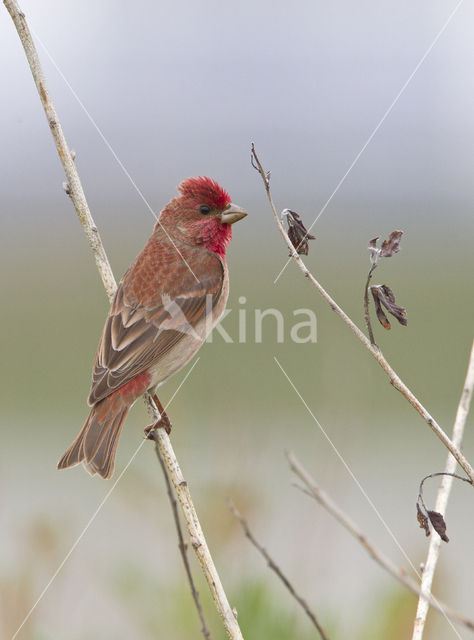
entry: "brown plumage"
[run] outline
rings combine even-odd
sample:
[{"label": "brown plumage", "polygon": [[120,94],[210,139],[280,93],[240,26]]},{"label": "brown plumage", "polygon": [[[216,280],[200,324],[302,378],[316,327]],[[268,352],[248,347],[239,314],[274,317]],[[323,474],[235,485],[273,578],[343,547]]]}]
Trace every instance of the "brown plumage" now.
[{"label": "brown plumage", "polygon": [[228,273],[224,250],[232,236],[230,225],[247,214],[231,202],[229,196],[216,182],[206,178],[189,178],[178,187],[180,194],[164,208],[148,242],[121,280],[107,317],[94,362],[91,388],[88,402],[92,409],[76,439],[59,461],[58,468],[65,468],[82,462],[89,472],[107,478],[113,474],[116,447],[123,423],[131,406],[147,390],[152,390],[185,365],[195,354],[224,311],[228,295]]}]

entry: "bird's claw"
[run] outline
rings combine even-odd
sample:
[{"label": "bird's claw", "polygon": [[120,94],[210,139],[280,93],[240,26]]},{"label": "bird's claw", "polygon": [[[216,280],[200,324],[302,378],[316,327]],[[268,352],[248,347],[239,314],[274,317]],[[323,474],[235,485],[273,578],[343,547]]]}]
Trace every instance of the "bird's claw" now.
[{"label": "bird's claw", "polygon": [[160,419],[144,428],[145,438],[152,440],[154,439],[152,433],[156,429],[163,428],[169,436],[170,435],[172,426],[170,420],[166,414],[162,415]]}]

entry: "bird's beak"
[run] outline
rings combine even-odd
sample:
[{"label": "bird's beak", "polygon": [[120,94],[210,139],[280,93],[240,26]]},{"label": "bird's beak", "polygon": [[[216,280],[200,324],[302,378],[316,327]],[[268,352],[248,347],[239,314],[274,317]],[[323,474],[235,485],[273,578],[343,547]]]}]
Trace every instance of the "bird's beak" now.
[{"label": "bird's beak", "polygon": [[232,203],[225,209],[226,210],[220,214],[220,218],[222,223],[229,224],[229,225],[233,224],[238,221],[247,216],[247,212],[242,208]]}]

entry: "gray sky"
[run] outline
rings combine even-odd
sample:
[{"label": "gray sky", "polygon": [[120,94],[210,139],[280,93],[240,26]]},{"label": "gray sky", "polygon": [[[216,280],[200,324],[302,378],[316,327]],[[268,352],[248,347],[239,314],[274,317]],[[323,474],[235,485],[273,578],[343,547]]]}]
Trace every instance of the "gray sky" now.
[{"label": "gray sky", "polygon": [[[310,218],[320,210],[455,7],[456,2],[410,1],[357,2],[272,1],[225,3],[215,1],[153,2],[91,1],[71,2],[23,0],[22,5],[34,29],[152,205],[157,210],[173,195],[175,184],[188,175],[208,174],[222,182],[235,200],[247,206],[261,199],[261,186],[249,164],[249,142],[254,139],[266,164],[272,168],[274,193],[284,206],[311,207]],[[348,217],[351,208],[384,210],[423,202],[438,217],[447,209],[461,218],[470,217],[473,202],[474,90],[473,4],[465,2],[461,7],[325,212],[320,224],[330,215]],[[2,178],[1,211],[8,216],[13,209],[29,217],[38,206],[50,210],[63,199],[57,188],[63,177],[16,33],[4,8],[0,20],[0,81],[2,86],[0,168]],[[39,47],[47,78],[69,142],[78,154],[78,164],[91,204],[105,216],[123,206],[150,216],[43,50]]]}]

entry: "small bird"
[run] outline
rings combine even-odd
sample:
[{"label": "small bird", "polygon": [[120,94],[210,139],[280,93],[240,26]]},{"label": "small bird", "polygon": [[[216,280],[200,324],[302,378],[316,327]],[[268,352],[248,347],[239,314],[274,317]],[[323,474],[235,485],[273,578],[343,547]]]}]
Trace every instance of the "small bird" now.
[{"label": "small bird", "polygon": [[[132,405],[147,390],[151,392],[190,361],[224,312],[229,292],[229,280],[225,254],[227,245],[232,237],[231,225],[247,215],[243,209],[233,204],[227,192],[215,181],[207,177],[185,179],[178,187],[179,195],[171,200],[162,210],[149,240],[121,280],[108,314],[98,347],[92,373],[92,382],[88,403],[92,408],[78,436],[59,461],[58,470],[82,463],[90,473],[109,478],[113,472],[118,439],[125,419]],[[170,425],[165,413],[165,427]]]}]

